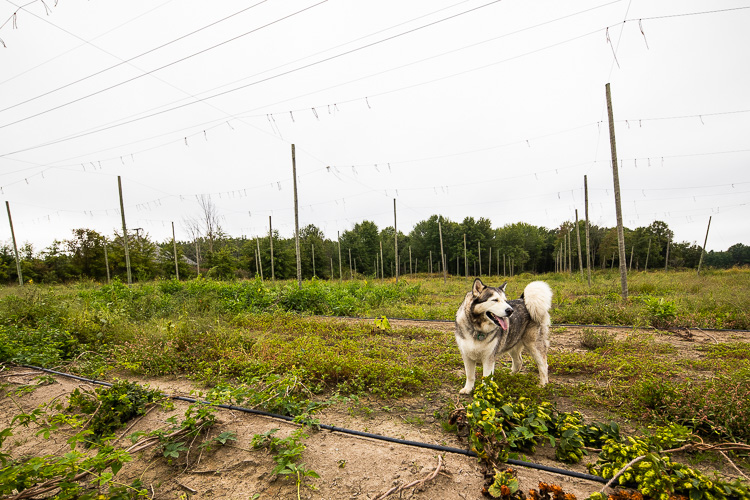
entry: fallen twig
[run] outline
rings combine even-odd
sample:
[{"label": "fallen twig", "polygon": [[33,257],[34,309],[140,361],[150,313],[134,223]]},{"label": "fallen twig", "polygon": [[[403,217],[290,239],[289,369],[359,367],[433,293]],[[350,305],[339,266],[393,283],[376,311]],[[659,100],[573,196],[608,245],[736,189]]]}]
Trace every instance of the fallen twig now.
[{"label": "fallen twig", "polygon": [[433,480],[439,473],[443,464],[442,460],[442,456],[438,455],[438,464],[435,470],[428,476],[420,480],[413,481],[411,483],[400,486],[396,486],[392,488],[383,494],[375,497],[374,500],[381,500],[393,494],[413,487],[415,488],[422,486],[427,482]]},{"label": "fallen twig", "polygon": [[723,451],[719,451],[719,452],[729,463],[738,473],[741,476],[746,480],[750,480],[750,478],[741,471],[737,466]]},{"label": "fallen twig", "polygon": [[647,457],[645,454],[634,459],[623,467],[620,471],[611,478],[600,491],[600,493],[604,493],[607,489],[612,487],[616,480],[629,468]]}]

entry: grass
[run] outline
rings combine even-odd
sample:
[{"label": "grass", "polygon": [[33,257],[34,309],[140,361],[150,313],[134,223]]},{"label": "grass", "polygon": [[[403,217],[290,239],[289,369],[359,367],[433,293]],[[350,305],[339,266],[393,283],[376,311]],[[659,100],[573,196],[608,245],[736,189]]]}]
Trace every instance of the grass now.
[{"label": "grass", "polygon": [[[460,384],[462,363],[451,334],[418,328],[377,328],[374,322],[348,323],[305,316],[309,314],[451,319],[470,284],[470,279],[406,278],[397,283],[365,281],[331,282],[315,280],[302,284],[255,280],[228,282],[198,279],[185,282],[163,281],[127,286],[118,282],[106,286],[84,281],[76,285],[8,287],[0,290],[0,361],[57,367],[86,376],[105,377],[124,372],[146,376],[185,375],[212,387],[229,382],[298,391],[305,394],[373,394],[383,398],[396,398]],[[699,358],[676,361],[674,348],[637,329],[621,341],[596,328],[586,328],[581,336],[586,352],[551,352],[549,361],[551,374],[579,380],[579,384],[555,384],[556,395],[571,399],[575,405],[604,406],[626,418],[644,422],[671,420],[688,423],[709,435],[749,440],[750,410],[747,406],[750,343],[738,342],[705,346]],[[736,291],[750,289],[750,270],[709,271],[699,278],[692,272],[636,273],[629,278],[631,298],[624,303],[619,297],[619,274],[597,271],[591,288],[577,276],[524,274],[509,279],[509,298],[518,297],[528,282],[543,278],[554,288],[553,323],[650,325],[748,328],[748,297]],[[509,390],[537,398],[532,362],[527,374],[502,380]],[[289,414],[303,408],[302,404],[278,408]],[[500,279],[484,278],[485,283],[500,285]]]}]

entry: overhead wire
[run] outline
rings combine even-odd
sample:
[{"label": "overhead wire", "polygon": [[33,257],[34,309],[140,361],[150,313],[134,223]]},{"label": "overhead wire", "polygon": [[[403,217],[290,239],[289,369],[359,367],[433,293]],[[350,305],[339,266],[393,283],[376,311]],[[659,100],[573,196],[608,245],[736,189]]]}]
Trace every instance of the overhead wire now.
[{"label": "overhead wire", "polygon": [[[251,5],[193,31],[141,53],[123,60],[106,51],[97,47],[97,49],[102,50],[107,54],[120,60],[120,62],[76,80],[25,100],[4,108],[0,109],[0,113],[17,107],[41,98],[82,82],[140,58],[198,33],[225,21],[233,18],[268,1],[269,0],[263,0]],[[41,18],[39,18],[75,37],[80,39],[80,37]],[[83,41],[90,44],[91,43],[85,40]],[[126,83],[133,80],[129,80],[124,83]]]}]

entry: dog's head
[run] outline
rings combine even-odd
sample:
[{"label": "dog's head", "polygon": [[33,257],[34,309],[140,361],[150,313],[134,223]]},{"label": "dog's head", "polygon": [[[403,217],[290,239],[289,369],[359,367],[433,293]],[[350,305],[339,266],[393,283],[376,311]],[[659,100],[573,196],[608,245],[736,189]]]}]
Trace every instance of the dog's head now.
[{"label": "dog's head", "polygon": [[470,308],[472,320],[479,330],[489,333],[499,327],[507,331],[509,328],[509,318],[513,312],[512,308],[506,301],[505,289],[507,285],[507,281],[499,287],[493,287],[485,286],[478,277],[474,282],[472,289],[472,298]]}]

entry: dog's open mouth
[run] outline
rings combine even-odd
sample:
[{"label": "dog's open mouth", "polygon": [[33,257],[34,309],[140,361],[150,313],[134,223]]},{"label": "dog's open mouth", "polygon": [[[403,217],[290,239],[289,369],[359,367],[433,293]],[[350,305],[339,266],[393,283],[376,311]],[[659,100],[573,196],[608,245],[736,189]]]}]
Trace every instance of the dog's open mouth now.
[{"label": "dog's open mouth", "polygon": [[509,322],[507,317],[499,317],[492,313],[493,312],[487,311],[487,315],[493,322],[504,330],[508,330],[509,326]]}]

